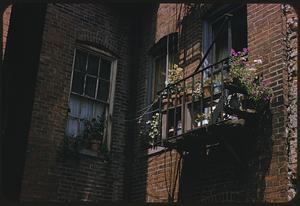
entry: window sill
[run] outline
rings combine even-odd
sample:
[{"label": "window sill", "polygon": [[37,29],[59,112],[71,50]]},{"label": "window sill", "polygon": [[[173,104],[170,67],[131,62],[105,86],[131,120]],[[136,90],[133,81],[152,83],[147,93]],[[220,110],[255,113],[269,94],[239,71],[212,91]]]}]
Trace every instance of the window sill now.
[{"label": "window sill", "polygon": [[96,151],[95,151],[88,149],[81,149],[77,152],[81,155],[89,157],[95,158],[99,159],[104,161],[102,162],[106,162],[110,160],[109,159],[108,155],[102,154],[100,154]]},{"label": "window sill", "polygon": [[155,154],[162,153],[164,151],[165,151],[166,148],[164,147],[158,146],[154,148],[149,148],[148,151],[148,156],[157,155]]},{"label": "window sill", "polygon": [[79,152],[79,154],[86,155],[87,156],[98,157],[98,153],[95,151],[88,149],[80,149]]}]

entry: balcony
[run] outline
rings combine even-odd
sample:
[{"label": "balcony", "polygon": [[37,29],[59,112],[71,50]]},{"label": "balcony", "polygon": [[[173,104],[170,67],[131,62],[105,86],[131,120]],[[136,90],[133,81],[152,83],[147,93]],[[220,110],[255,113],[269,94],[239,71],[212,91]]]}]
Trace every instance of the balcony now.
[{"label": "balcony", "polygon": [[244,129],[249,119],[253,122],[259,117],[256,108],[247,102],[247,90],[230,80],[229,74],[230,68],[229,57],[206,67],[174,83],[169,85],[162,90],[158,92],[158,134],[154,141],[154,145],[166,147],[185,147],[202,142],[206,144],[212,144],[217,143],[221,135],[236,131],[240,129]]}]

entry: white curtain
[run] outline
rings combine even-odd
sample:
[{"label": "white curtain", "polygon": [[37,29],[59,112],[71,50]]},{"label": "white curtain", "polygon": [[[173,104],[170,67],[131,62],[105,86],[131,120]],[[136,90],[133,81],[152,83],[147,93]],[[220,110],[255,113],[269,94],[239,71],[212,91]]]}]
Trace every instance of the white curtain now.
[{"label": "white curtain", "polygon": [[89,118],[93,117],[93,103],[92,101],[87,99],[81,98],[80,111],[80,116],[78,116],[82,119],[91,119]]},{"label": "white curtain", "polygon": [[79,120],[85,119],[89,119],[98,117],[99,116],[105,115],[105,111],[106,105],[100,103],[96,103],[93,101],[83,97],[80,97],[73,95],[70,96],[69,104],[70,112],[68,118],[66,129],[66,135],[69,136],[75,136],[80,135],[84,128],[84,122]]}]

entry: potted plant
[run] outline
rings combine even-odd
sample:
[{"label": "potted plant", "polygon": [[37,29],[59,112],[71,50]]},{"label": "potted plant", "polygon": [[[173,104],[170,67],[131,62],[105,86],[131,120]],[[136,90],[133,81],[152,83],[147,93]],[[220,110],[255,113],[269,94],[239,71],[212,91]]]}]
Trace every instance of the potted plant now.
[{"label": "potted plant", "polygon": [[170,102],[171,102],[173,106],[180,104],[181,104],[182,91],[182,87],[179,85],[172,85],[170,88],[171,92],[171,96],[170,94],[171,99]]},{"label": "potted plant", "polygon": [[[176,64],[173,64],[170,69],[169,68],[168,75],[167,86],[169,86],[169,96],[166,95],[168,94],[163,95],[163,101],[162,99],[163,104],[170,103],[174,104],[173,105],[182,103],[179,101],[181,100],[180,96],[180,92],[182,92],[182,88],[181,84],[176,84],[176,82],[177,82],[183,78],[183,69]],[[166,90],[165,93],[167,93]]]},{"label": "potted plant", "polygon": [[[193,83],[190,83],[186,84],[185,89],[186,100],[187,102],[191,102],[192,101],[192,97],[194,97],[194,101],[196,101],[200,99],[198,98],[202,96],[201,88],[201,84],[200,81],[195,81],[194,84],[194,88],[192,84]],[[184,94],[183,92],[180,93],[181,95],[180,94],[181,98]]]},{"label": "potted plant", "polygon": [[267,107],[271,100],[273,95],[272,89],[267,86],[269,84],[268,81],[264,80],[260,81],[261,80],[257,80],[250,86],[248,86],[248,94],[244,99],[242,103],[243,104],[243,108],[250,109],[254,109],[257,111],[261,111],[265,109]]},{"label": "potted plant", "polygon": [[83,140],[84,139],[86,141],[89,148],[90,149],[94,151],[99,151],[103,139],[104,133],[105,122],[103,117],[97,116],[97,118],[94,118],[90,120],[85,119],[84,122]]},{"label": "potted plant", "polygon": [[198,127],[202,125],[200,124],[204,125],[207,125],[209,122],[209,115],[206,113],[202,113],[200,112],[196,114],[195,123],[197,127],[198,125]]},{"label": "potted plant", "polygon": [[211,80],[210,79],[206,79],[204,82],[203,89],[203,95],[204,97],[208,97],[211,96]]},{"label": "potted plant", "polygon": [[271,100],[272,96],[272,90],[268,86],[268,81],[262,79],[262,75],[260,79],[255,73],[256,69],[248,63],[247,54],[248,56],[248,49],[244,48],[242,52],[237,52],[232,49],[231,53],[230,62],[230,70],[229,74],[231,81],[231,83],[235,85],[241,89],[245,91],[245,95],[242,101],[242,108],[246,110],[248,109],[260,111],[264,109],[268,104]]}]

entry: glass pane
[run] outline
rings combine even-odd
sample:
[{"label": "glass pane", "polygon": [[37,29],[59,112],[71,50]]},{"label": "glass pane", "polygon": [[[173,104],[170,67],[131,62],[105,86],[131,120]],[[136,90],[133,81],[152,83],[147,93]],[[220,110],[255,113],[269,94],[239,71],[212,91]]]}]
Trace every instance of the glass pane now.
[{"label": "glass pane", "polygon": [[92,75],[98,76],[98,71],[99,57],[90,54],[88,58],[88,62],[87,73],[91,74]]},{"label": "glass pane", "polygon": [[169,63],[169,69],[171,69],[175,66],[173,65],[176,64],[178,65],[179,59],[178,60],[178,55],[176,54],[169,54],[169,61],[168,59]]},{"label": "glass pane", "polygon": [[107,101],[108,96],[109,92],[109,89],[110,83],[106,81],[101,81],[100,79],[99,83],[97,97],[97,99],[105,101]]},{"label": "glass pane", "polygon": [[85,94],[86,95],[90,97],[93,97],[94,99],[95,95],[96,87],[97,79],[93,77],[87,76],[86,79]]},{"label": "glass pane", "polygon": [[70,114],[75,117],[79,117],[80,115],[80,99],[77,97],[73,95],[70,96],[69,106],[70,110]]},{"label": "glass pane", "polygon": [[156,95],[156,93],[165,87],[166,75],[166,60],[165,56],[156,60],[155,65],[155,75],[154,90],[155,94],[153,95]]},{"label": "glass pane", "polygon": [[101,117],[105,115],[105,111],[106,105],[104,104],[98,103],[96,104],[95,105],[95,112],[94,116],[96,119],[97,116]]},{"label": "glass pane", "polygon": [[80,118],[83,119],[91,119],[93,116],[93,103],[92,101],[85,98],[82,98],[81,103],[81,109]]},{"label": "glass pane", "polygon": [[228,57],[229,53],[228,44],[228,24],[224,25],[222,29],[222,31],[219,31],[223,23],[223,20],[219,21],[214,24],[213,25],[213,35],[214,37],[218,35],[218,37],[215,44],[214,55],[214,61],[216,62]]},{"label": "glass pane", "polygon": [[84,78],[84,74],[83,74],[79,72],[74,71],[73,76],[72,87],[72,91],[78,93],[78,94],[82,94],[83,92]]},{"label": "glass pane", "polygon": [[111,66],[111,62],[107,60],[103,59],[101,59],[100,70],[100,77],[107,80],[110,80]]},{"label": "glass pane", "polygon": [[66,135],[70,137],[73,136],[77,136],[79,132],[79,120],[69,117],[67,123],[66,131]]},{"label": "glass pane", "polygon": [[85,71],[86,67],[87,57],[87,53],[83,52],[79,50],[76,50],[75,62],[74,66],[75,70],[84,71]]},{"label": "glass pane", "polygon": [[78,133],[79,135],[83,135],[83,132],[85,128],[84,121],[80,121],[79,124],[79,129]]},{"label": "glass pane", "polygon": [[232,48],[236,50],[237,51],[242,51],[242,49],[247,47],[247,8],[245,7],[242,8],[244,9],[240,9],[232,15],[240,17],[238,18],[232,18],[231,21],[231,25],[232,43]]}]

